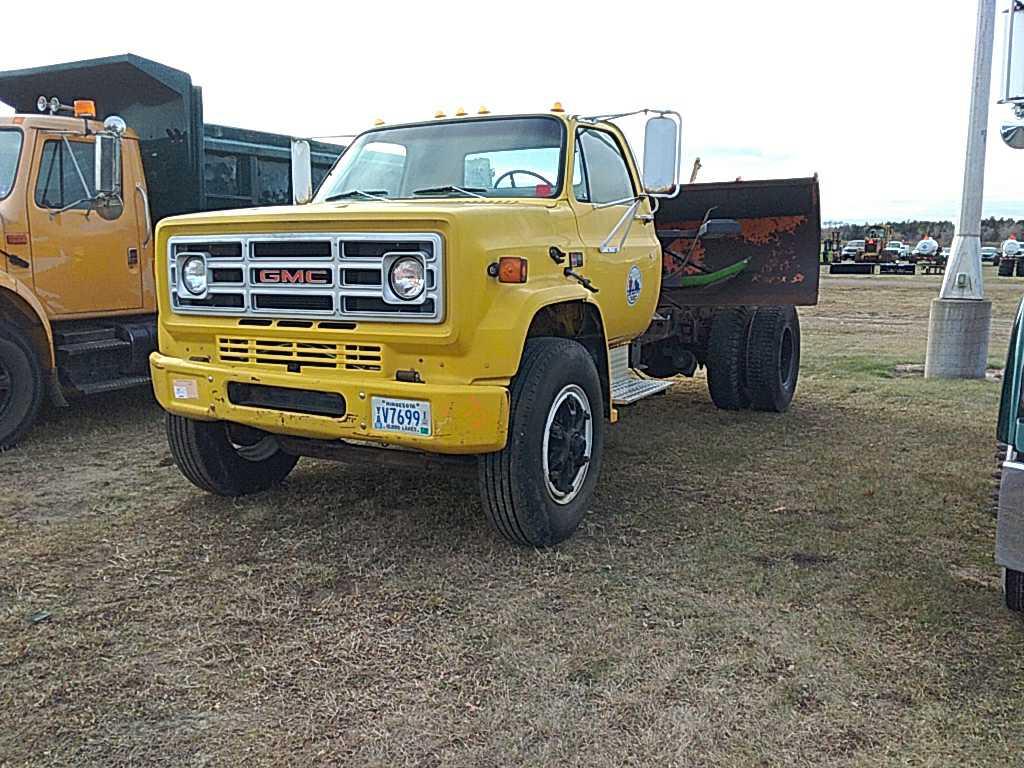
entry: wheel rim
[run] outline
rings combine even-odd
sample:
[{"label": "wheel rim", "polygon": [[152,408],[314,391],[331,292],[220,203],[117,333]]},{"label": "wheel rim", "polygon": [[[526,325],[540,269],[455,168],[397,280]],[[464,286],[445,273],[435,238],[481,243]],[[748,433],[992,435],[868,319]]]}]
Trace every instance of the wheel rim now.
[{"label": "wheel rim", "polygon": [[10,372],[5,366],[2,360],[0,360],[0,416],[5,412],[13,398],[13,378]]},{"label": "wheel rim", "polygon": [[583,389],[577,385],[571,384],[563,388],[554,399],[548,413],[543,440],[543,468],[546,488],[551,499],[559,504],[567,504],[577,497],[582,489],[588,472],[593,446],[593,418],[589,399]]},{"label": "wheel rim", "polygon": [[788,387],[793,379],[795,367],[795,346],[792,331],[788,326],[783,332],[780,347],[780,377],[781,383],[784,387]]},{"label": "wheel rim", "polygon": [[279,445],[274,435],[263,434],[244,428],[233,428],[229,426],[227,430],[229,441],[239,456],[251,462],[260,462],[269,459],[279,451]]}]

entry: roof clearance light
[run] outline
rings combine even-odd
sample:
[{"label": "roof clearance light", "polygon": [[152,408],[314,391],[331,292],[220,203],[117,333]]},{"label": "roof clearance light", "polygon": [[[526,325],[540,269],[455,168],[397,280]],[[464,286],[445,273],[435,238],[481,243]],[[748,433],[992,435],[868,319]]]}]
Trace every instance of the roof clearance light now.
[{"label": "roof clearance light", "polygon": [[455,113],[455,116],[460,117],[466,116],[467,115],[467,111],[462,107],[458,107]]},{"label": "roof clearance light", "polygon": [[96,109],[94,101],[90,100],[76,100],[73,102],[74,116],[80,118],[96,118]]},{"label": "roof clearance light", "polygon": [[551,108],[552,112],[562,113],[565,111],[560,101],[555,101]]},{"label": "roof clearance light", "polygon": [[446,116],[443,110],[439,110],[434,114],[435,119],[438,119],[446,117]]},{"label": "roof clearance light", "polygon": [[480,106],[477,113],[481,115],[483,115],[490,114],[490,110],[488,109],[484,106]]},{"label": "roof clearance light", "polygon": [[386,122],[381,118],[379,117],[375,119],[373,123],[375,127],[383,126]]}]

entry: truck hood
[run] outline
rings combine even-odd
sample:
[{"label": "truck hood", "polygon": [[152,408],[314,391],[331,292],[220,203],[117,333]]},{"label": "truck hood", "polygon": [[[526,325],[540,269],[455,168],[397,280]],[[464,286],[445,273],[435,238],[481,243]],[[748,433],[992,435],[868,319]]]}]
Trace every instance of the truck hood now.
[{"label": "truck hood", "polygon": [[473,199],[370,201],[343,201],[295,206],[279,206],[202,212],[171,217],[162,221],[161,225],[177,227],[199,226],[203,228],[224,225],[234,228],[240,225],[255,228],[269,227],[275,230],[287,229],[289,224],[327,226],[336,223],[343,227],[346,221],[372,222],[376,223],[420,221],[452,221],[457,218],[473,219],[501,212],[505,216],[543,216],[558,207],[558,202],[553,200],[537,200],[523,201],[503,199]]}]

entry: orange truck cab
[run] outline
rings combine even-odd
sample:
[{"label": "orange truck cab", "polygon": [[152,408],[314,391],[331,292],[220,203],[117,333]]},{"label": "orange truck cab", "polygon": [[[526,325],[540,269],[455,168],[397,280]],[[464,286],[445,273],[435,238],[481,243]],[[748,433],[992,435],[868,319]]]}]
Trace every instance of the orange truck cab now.
[{"label": "orange truck cab", "polygon": [[[10,447],[30,428],[47,393],[59,405],[69,398],[149,383],[148,355],[156,346],[153,234],[155,222],[170,214],[292,202],[290,137],[203,123],[201,91],[186,73],[131,54],[29,69],[0,72],[0,100],[14,108],[15,115],[0,116],[0,449]],[[342,147],[313,142],[310,155],[314,180],[325,176]]]}]

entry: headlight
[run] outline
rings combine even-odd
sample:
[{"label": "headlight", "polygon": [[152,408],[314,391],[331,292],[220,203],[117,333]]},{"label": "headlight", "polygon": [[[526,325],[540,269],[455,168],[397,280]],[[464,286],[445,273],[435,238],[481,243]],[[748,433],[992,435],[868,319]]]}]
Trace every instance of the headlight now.
[{"label": "headlight", "polygon": [[187,291],[193,294],[199,296],[205,293],[208,285],[207,270],[205,259],[200,256],[194,256],[187,259],[182,266],[181,271],[181,281]]},{"label": "headlight", "polygon": [[398,259],[392,264],[388,278],[391,290],[399,298],[405,300],[414,300],[423,293],[425,286],[425,275],[424,266],[421,260],[415,257],[404,257]]}]

